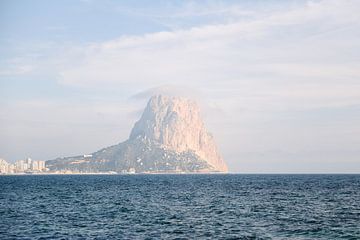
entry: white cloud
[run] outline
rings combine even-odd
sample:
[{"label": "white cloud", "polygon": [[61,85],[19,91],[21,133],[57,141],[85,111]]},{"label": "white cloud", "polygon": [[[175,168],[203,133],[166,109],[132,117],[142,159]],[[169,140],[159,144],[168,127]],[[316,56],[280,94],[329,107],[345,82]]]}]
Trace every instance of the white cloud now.
[{"label": "white cloud", "polygon": [[[339,101],[338,96],[344,97],[343,91],[349,91],[349,101],[343,104],[351,104],[360,99],[360,93],[356,94],[355,89],[360,89],[357,80],[360,76],[360,65],[357,54],[351,56],[350,51],[360,51],[357,35],[360,31],[351,29],[353,26],[360,27],[359,18],[356,9],[360,9],[359,1],[322,1],[320,2],[309,2],[305,7],[277,12],[245,21],[199,27],[183,30],[154,33],[141,36],[128,36],[98,44],[93,44],[84,48],[80,63],[74,63],[74,67],[67,66],[60,71],[62,78],[60,83],[80,87],[85,86],[89,87],[114,86],[133,89],[139,86],[143,89],[165,84],[182,85],[195,88],[202,88],[205,92],[223,88],[238,89],[245,85],[254,89],[262,89],[266,92],[277,92],[286,98],[296,85],[297,90],[292,97],[314,97],[314,103],[324,95],[329,99],[331,91],[334,102]],[[309,84],[320,86],[316,96],[307,93]],[[342,90],[337,91],[340,81]],[[239,94],[250,95],[239,90]],[[335,42],[331,40],[334,36],[337,40]],[[277,84],[280,80],[284,83]]]},{"label": "white cloud", "polygon": [[[28,58],[13,58],[6,61],[5,62],[1,68],[0,66],[0,76],[6,76],[23,75],[31,73],[34,69],[34,68],[33,64],[32,66]],[[3,66],[5,65],[6,67]]]}]

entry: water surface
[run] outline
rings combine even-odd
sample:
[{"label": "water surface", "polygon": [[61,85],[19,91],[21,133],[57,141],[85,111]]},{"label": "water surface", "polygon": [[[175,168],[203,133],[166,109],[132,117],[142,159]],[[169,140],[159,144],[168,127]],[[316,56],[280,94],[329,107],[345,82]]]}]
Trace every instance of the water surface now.
[{"label": "water surface", "polygon": [[0,239],[147,239],[313,239],[360,239],[360,175],[245,175],[230,174],[226,175],[54,175],[32,176],[0,176]]}]

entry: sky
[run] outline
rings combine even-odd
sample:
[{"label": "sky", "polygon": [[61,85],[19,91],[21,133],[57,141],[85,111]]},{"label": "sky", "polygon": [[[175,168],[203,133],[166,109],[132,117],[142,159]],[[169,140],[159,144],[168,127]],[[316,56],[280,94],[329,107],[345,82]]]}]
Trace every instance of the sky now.
[{"label": "sky", "polygon": [[60,0],[48,1],[0,0],[0,157],[11,162],[29,157],[43,160],[92,152],[126,140],[134,123],[138,119],[150,95],[164,91],[196,99],[200,105],[206,126],[213,135],[231,172],[250,173],[360,173],[360,0],[291,1],[271,0],[207,1],[95,1],[91,0],[75,1]]}]

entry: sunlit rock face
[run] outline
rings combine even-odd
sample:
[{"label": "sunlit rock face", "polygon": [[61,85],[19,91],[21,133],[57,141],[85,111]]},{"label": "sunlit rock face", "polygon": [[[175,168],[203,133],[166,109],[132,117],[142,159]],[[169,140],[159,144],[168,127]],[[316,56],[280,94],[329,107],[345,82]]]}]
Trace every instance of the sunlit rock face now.
[{"label": "sunlit rock face", "polygon": [[196,103],[188,99],[158,95],[151,97],[139,121],[135,123],[128,140],[113,146],[105,148],[91,154],[63,158],[47,161],[46,165],[51,171],[64,170],[88,172],[94,172],[113,171],[121,173],[135,172],[142,173],[152,173],[161,172],[166,173],[175,172],[227,172],[227,167],[225,163],[218,152],[212,136],[206,130],[203,122],[201,118],[199,108]]},{"label": "sunlit rock face", "polygon": [[227,167],[225,163],[218,152],[217,148],[213,139],[212,135],[207,132],[201,117],[199,107],[194,101],[183,98],[158,95],[152,97],[149,101],[140,120],[135,125],[130,135],[130,139],[133,139],[139,136],[145,137],[151,140],[159,143],[165,147],[179,153],[185,152],[191,150],[201,158],[211,165],[216,170],[222,172],[227,172]]}]

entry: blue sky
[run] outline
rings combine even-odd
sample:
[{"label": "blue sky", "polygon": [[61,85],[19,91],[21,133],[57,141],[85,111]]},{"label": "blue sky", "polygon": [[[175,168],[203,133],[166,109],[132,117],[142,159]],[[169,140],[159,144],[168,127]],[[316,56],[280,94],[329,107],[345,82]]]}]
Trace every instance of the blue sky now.
[{"label": "blue sky", "polygon": [[0,157],[12,161],[30,156],[36,159],[46,159],[90,152],[126,139],[134,122],[138,119],[150,94],[167,91],[196,98],[201,104],[206,125],[214,135],[231,170],[237,172],[360,172],[360,40],[360,1],[353,0],[301,1],[62,1],[4,1],[0,2],[0,126]]}]

